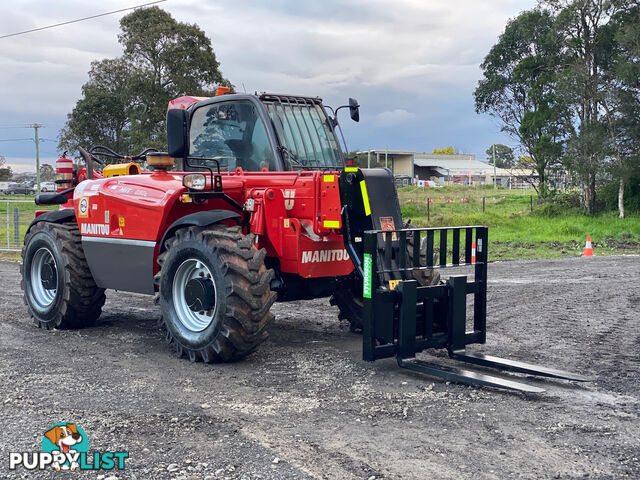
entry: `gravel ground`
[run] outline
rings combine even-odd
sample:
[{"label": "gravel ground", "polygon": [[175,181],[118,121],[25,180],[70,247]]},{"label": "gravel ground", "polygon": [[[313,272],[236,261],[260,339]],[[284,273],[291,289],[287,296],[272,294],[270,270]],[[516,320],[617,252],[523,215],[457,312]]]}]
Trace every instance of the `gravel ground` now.
[{"label": "gravel ground", "polygon": [[[18,264],[0,261],[0,352],[1,404],[0,478],[208,479],[355,478],[455,479],[640,478],[640,287],[640,256],[495,263],[489,267],[488,341],[475,350],[594,375],[595,382],[584,384],[526,378],[526,382],[548,388],[545,394],[527,395],[452,384],[398,369],[392,359],[369,364],[361,361],[361,337],[350,332],[326,299],[275,305],[276,320],[269,339],[258,352],[241,363],[218,365],[191,364],[170,355],[156,324],[159,314],[150,297],[109,291],[103,314],[96,327],[74,331],[42,331],[28,320],[19,285]],[[67,473],[8,471],[9,451],[38,451],[44,430],[58,421],[77,422],[88,434],[91,451],[130,451],[124,471]],[[451,363],[441,352],[433,354],[439,362]]]}]

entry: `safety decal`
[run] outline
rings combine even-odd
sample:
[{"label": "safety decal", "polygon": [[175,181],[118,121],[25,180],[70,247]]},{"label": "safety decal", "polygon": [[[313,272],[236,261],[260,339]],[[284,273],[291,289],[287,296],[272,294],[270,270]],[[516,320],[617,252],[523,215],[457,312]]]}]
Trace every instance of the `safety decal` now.
[{"label": "safety decal", "polygon": [[[381,230],[386,231],[394,231],[392,234],[392,241],[396,241],[397,239],[397,235],[395,231],[394,232],[395,229],[394,222],[392,217],[380,217],[380,220]],[[386,239],[386,234],[383,234],[385,241]]]},{"label": "safety decal", "polygon": [[82,197],[79,202],[78,211],[78,216],[82,218],[87,218],[89,215],[89,199],[86,197]]},{"label": "safety decal", "polygon": [[394,290],[401,281],[402,280],[389,280],[389,290]]}]

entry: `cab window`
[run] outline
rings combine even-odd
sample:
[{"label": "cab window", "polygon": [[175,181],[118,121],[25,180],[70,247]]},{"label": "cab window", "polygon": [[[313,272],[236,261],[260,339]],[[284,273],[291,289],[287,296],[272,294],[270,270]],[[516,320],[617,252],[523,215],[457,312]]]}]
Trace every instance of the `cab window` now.
[{"label": "cab window", "polygon": [[215,162],[209,159],[217,160],[220,164],[221,170],[228,171],[239,167],[247,171],[259,171],[263,169],[276,170],[275,160],[265,127],[254,104],[249,101],[230,101],[206,105],[197,109],[192,116],[190,131],[190,163],[216,167]]}]

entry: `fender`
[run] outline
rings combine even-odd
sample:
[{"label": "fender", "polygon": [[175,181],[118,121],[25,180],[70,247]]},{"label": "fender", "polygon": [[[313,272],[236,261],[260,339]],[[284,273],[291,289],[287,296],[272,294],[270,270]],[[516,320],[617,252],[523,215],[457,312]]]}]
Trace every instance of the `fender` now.
[{"label": "fender", "polygon": [[52,211],[42,214],[35,218],[30,224],[25,233],[25,235],[29,233],[30,229],[36,224],[43,221],[51,223],[63,223],[68,221],[75,220],[75,209],[70,208],[63,209]]},{"label": "fender", "polygon": [[241,218],[239,214],[235,212],[227,210],[213,210],[194,213],[183,217],[173,222],[164,234],[159,245],[160,246],[159,253],[165,250],[164,246],[165,240],[171,236],[177,229],[187,226],[204,226],[220,222],[229,219],[236,219]]}]

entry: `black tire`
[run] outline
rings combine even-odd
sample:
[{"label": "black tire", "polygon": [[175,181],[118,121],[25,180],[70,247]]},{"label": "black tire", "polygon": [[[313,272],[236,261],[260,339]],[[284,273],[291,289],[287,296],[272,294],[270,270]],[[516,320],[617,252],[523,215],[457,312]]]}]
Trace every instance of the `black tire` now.
[{"label": "black tire", "polygon": [[20,269],[22,277],[21,286],[24,292],[24,300],[35,323],[38,327],[63,329],[90,326],[98,319],[105,301],[104,289],[97,287],[85,258],[77,225],[73,223],[58,224],[40,222],[33,226],[26,236],[22,254],[23,261]]},{"label": "black tire", "polygon": [[338,307],[339,311],[338,316],[339,320],[348,320],[351,332],[361,332],[363,328],[363,312],[364,304],[363,304],[361,280],[353,278],[349,278],[338,282],[337,287],[330,299],[330,304]]},{"label": "black tire", "polygon": [[[330,304],[338,307],[339,311],[338,319],[349,321],[351,332],[361,332],[363,328],[363,311],[362,288],[362,280],[354,276],[338,282],[337,287],[330,300]],[[422,285],[436,285],[440,283],[440,275],[438,271],[434,269],[413,271],[413,277]],[[423,237],[423,241],[420,247],[420,266],[426,266],[426,244]],[[407,250],[410,259],[413,252],[413,235],[407,234]],[[405,228],[415,228],[411,225],[406,225]]]},{"label": "black tire", "polygon": [[[158,256],[160,270],[154,279],[159,288],[156,298],[162,309],[161,324],[166,331],[166,340],[179,357],[187,356],[191,362],[202,361],[207,363],[238,360],[255,351],[268,337],[267,329],[275,317],[269,311],[276,298],[276,294],[270,290],[270,282],[274,274],[273,270],[265,268],[266,249],[257,250],[253,243],[254,235],[242,235],[240,228],[217,224],[206,227],[190,227],[178,230],[165,244],[166,250]],[[181,272],[191,264],[202,273],[207,272],[201,279],[210,278],[214,287],[211,296],[215,300],[209,311],[189,313],[184,307],[188,301],[180,282],[184,276]]]}]

